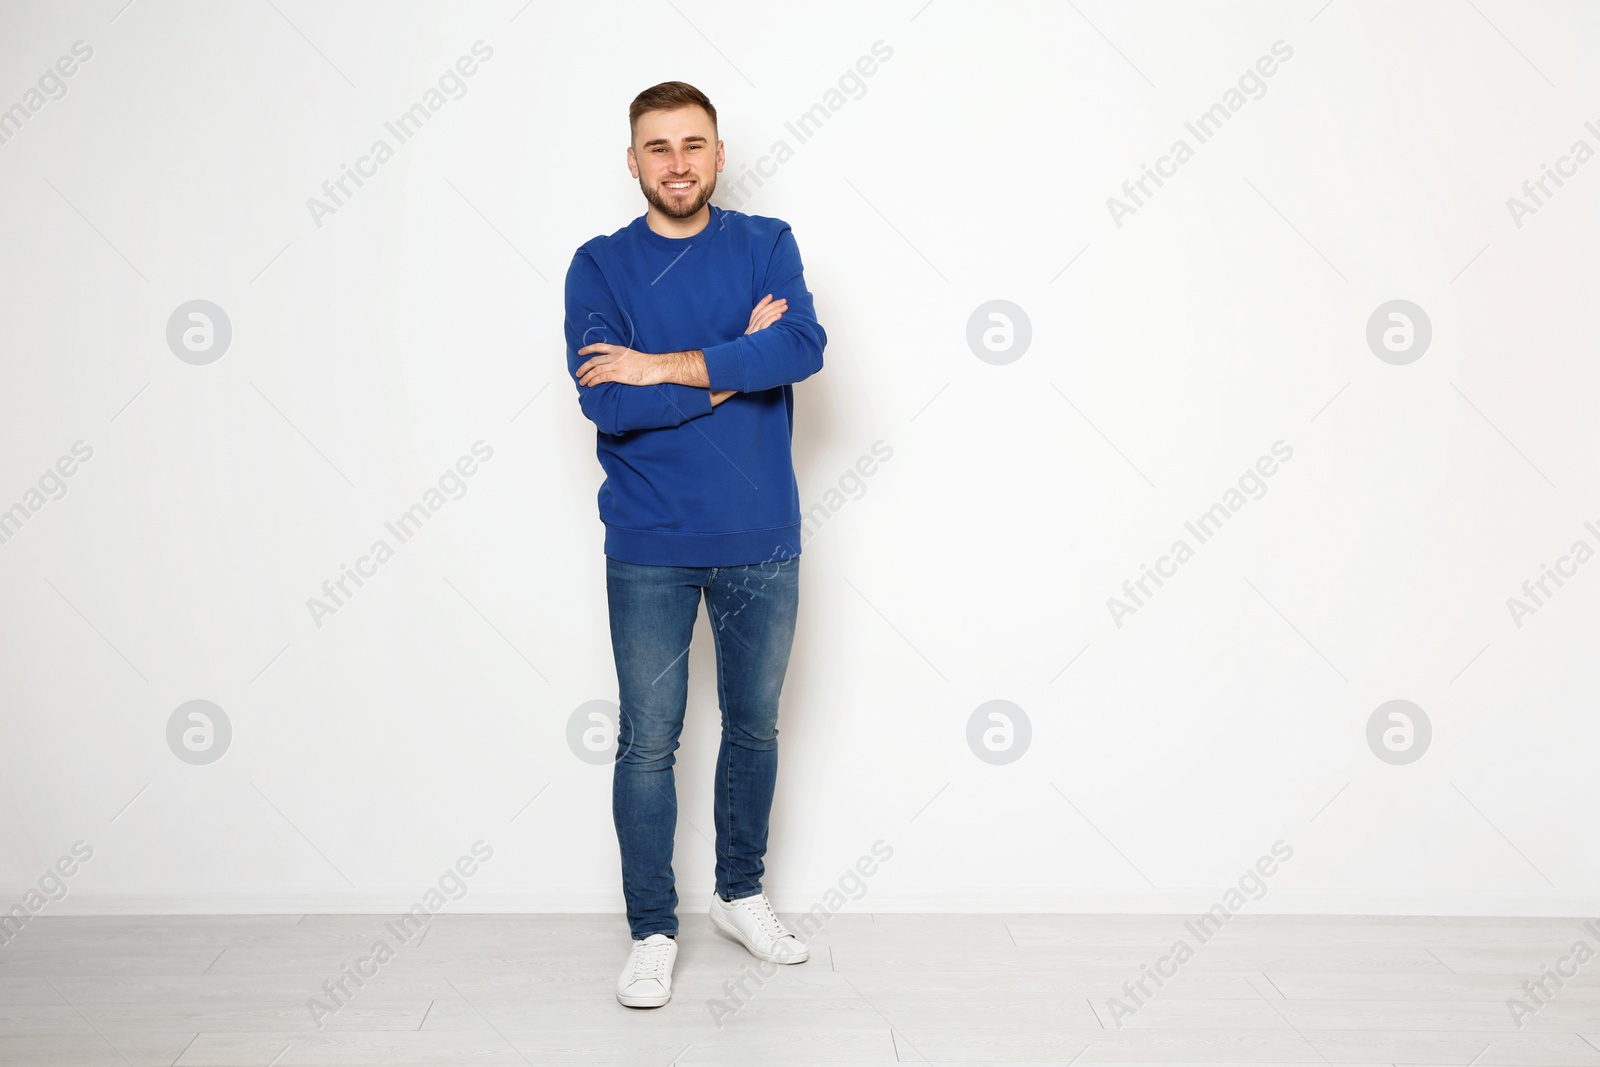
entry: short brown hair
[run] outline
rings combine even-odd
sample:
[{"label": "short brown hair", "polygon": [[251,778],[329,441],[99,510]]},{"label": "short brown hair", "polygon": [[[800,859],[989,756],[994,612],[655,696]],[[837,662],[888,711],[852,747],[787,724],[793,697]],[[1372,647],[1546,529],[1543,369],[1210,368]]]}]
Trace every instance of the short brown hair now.
[{"label": "short brown hair", "polygon": [[632,102],[629,109],[630,139],[636,134],[636,124],[639,117],[647,112],[661,110],[674,110],[685,106],[696,105],[704,109],[712,120],[714,133],[717,129],[717,112],[708,97],[694,86],[682,81],[666,81],[644,90]]}]

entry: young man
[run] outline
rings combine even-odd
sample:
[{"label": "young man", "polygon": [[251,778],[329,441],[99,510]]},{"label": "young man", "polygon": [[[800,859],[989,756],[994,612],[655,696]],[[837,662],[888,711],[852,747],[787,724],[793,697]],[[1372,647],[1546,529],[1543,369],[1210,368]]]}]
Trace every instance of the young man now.
[{"label": "young man", "polygon": [[713,105],[693,86],[674,80],[646,89],[631,103],[628,166],[647,202],[647,213],[608,236],[595,237],[577,250],[565,280],[567,356],[582,410],[597,426],[597,454],[606,477],[597,498],[605,532],[609,622],[621,703],[612,799],[632,946],[616,990],[622,1005],[651,1008],[669,1002],[678,928],[672,857],[677,808],[673,766],[686,708],[688,647],[703,595],[714,635],[722,732],[714,786],[716,865],[711,920],[763,961],[801,963],[809,953],[776,917],[760,885],[776,776],[778,704],[796,623],[801,523],[791,452],[794,384],[820,370],[827,336],[817,321],[794,235],[782,220],[721,209],[709,203],[725,160]]}]

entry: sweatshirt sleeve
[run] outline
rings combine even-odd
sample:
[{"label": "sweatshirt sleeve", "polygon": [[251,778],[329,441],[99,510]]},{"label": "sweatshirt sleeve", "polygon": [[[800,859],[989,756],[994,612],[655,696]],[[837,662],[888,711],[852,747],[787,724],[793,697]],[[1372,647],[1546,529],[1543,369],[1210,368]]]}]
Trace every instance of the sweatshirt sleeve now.
[{"label": "sweatshirt sleeve", "polygon": [[826,333],[815,317],[813,296],[806,288],[798,245],[788,224],[780,229],[758,292],[760,298],[770,293],[789,302],[784,314],[772,325],[729,342],[702,349],[711,391],[755,392],[802,380],[822,369]]},{"label": "sweatshirt sleeve", "polygon": [[578,350],[594,343],[610,343],[633,347],[632,323],[626,323],[599,268],[589,253],[579,248],[565,278],[565,333],[569,374],[578,390],[581,411],[605,434],[620,435],[636,430],[672,427],[713,411],[708,389],[672,383],[640,386],[616,382],[602,382],[588,387],[578,383],[577,370],[596,353],[579,355]]}]

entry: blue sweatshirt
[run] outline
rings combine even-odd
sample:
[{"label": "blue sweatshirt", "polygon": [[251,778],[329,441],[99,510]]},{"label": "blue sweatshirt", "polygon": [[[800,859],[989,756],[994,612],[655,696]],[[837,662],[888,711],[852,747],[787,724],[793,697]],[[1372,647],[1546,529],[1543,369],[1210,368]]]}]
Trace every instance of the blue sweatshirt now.
[{"label": "blue sweatshirt", "polygon": [[[649,229],[644,215],[608,236],[596,236],[576,250],[565,281],[567,359],[582,411],[597,427],[597,455],[606,478],[597,495],[606,555],[625,562],[702,567],[743,565],[791,558],[800,555],[801,514],[791,451],[794,406],[792,384],[821,370],[826,337],[805,284],[797,243],[787,222],[710,206],[711,218],[702,232],[687,238],[668,238]],[[577,384],[577,369],[598,353],[579,356],[577,350],[600,341],[651,353],[703,349],[710,389],[673,383],[643,386],[606,382],[587,387]],[[753,308],[768,292],[788,305],[778,322],[746,335]],[[735,394],[713,408],[710,391],[735,390]]]}]

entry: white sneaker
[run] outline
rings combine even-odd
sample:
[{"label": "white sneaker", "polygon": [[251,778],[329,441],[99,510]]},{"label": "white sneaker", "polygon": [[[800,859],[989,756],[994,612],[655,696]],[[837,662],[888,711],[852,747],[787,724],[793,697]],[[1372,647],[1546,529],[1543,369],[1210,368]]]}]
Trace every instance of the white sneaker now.
[{"label": "white sneaker", "polygon": [[765,894],[760,893],[726,903],[714,889],[710,912],[714,924],[737,939],[757,958],[771,962],[786,964],[805,962],[809,957],[808,950],[795,935],[788,931],[774,913]]},{"label": "white sneaker", "polygon": [[663,933],[654,933],[641,940],[634,940],[627,962],[618,979],[617,998],[622,1005],[632,1007],[657,1007],[667,1004],[671,997],[671,975],[677,952],[677,941]]}]

